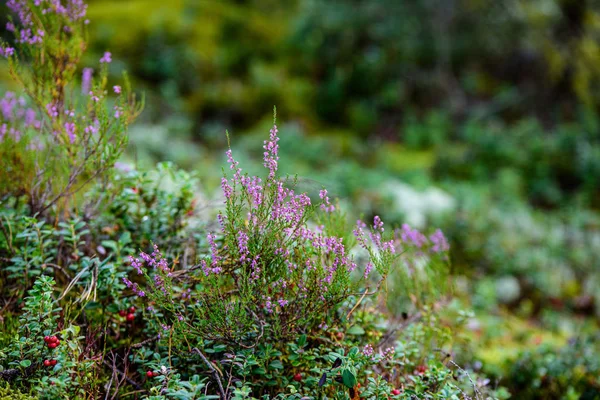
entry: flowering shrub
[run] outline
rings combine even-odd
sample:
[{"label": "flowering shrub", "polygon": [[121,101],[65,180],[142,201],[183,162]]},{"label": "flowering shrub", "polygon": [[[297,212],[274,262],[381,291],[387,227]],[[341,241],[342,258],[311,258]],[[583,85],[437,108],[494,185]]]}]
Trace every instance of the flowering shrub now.
[{"label": "flowering shrub", "polygon": [[[360,284],[367,281],[374,268],[379,274],[378,287],[390,273],[392,267],[403,270],[412,266],[412,270],[401,273],[406,282],[426,282],[432,275],[423,280],[420,272],[432,270],[424,253],[429,246],[429,253],[443,253],[448,250],[448,245],[440,230],[431,236],[431,242],[422,234],[406,225],[394,234],[385,235],[383,222],[377,215],[371,228],[359,220],[354,237],[369,256],[366,264],[360,268],[346,249],[354,244],[354,239],[345,236],[344,215],[337,212],[324,189],[320,191],[318,204],[314,204],[307,194],[294,192],[294,180],[278,176],[278,130],[275,124],[264,146],[264,165],[267,170],[266,178],[244,174],[229,149],[227,155],[232,176],[222,178],[221,186],[225,200],[225,211],[217,216],[220,230],[215,233],[209,232],[206,238],[209,256],[202,258],[190,271],[184,271],[186,287],[196,286],[180,294],[173,292],[176,273],[155,244],[152,254],[140,253],[139,258],[130,257],[137,276],[144,276],[146,284],[125,278],[124,282],[138,297],[145,297],[165,310],[160,325],[175,327],[181,333],[211,340],[250,345],[254,341],[263,338],[288,338],[299,330],[306,332],[335,320],[337,307],[349,294],[360,289]],[[418,248],[418,254],[408,258],[404,257],[412,248]],[[185,302],[173,301],[178,296],[185,296]],[[442,273],[436,281],[438,285],[445,279]],[[417,257],[422,262],[416,266]]]},{"label": "flowering shrub", "polygon": [[8,92],[1,101],[0,128],[0,194],[26,195],[33,212],[45,211],[62,200],[66,202],[80,189],[109,170],[122,152],[127,142],[126,130],[140,110],[126,80],[124,90],[116,84],[111,91],[118,96],[114,106],[108,107],[108,65],[111,61],[110,52],[101,58],[98,77],[94,79],[90,69],[85,69],[83,75],[83,96],[78,95],[69,85],[73,81],[86,46],[85,39],[87,21],[85,17],[87,7],[82,0],[70,0],[65,5],[57,1],[10,0],[6,4],[16,17],[6,27],[15,34],[14,47],[0,42],[0,55],[6,57],[11,75],[24,91],[24,97]]}]

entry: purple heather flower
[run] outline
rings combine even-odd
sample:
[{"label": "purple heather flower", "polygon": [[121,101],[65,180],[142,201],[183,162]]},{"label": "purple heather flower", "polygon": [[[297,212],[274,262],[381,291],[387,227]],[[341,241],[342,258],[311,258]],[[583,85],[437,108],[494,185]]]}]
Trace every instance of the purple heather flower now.
[{"label": "purple heather flower", "polygon": [[395,349],[392,347],[386,347],[388,348],[384,349],[383,356],[384,358],[392,360],[390,359],[392,359],[394,354],[395,354]]},{"label": "purple heather flower", "polygon": [[98,133],[99,129],[99,121],[97,120],[95,120],[93,124],[87,126],[84,130],[85,133],[88,134],[94,134]]},{"label": "purple heather flower", "polygon": [[13,112],[17,104],[14,93],[10,92],[6,92],[4,98],[0,102],[0,110],[5,120],[14,120]]},{"label": "purple heather flower", "polygon": [[238,167],[239,163],[233,157],[231,149],[230,149],[226,151],[227,160],[230,165],[230,170],[235,170],[235,173],[233,178],[233,182],[236,183],[241,183],[242,179],[242,169]]},{"label": "purple heather flower", "polygon": [[11,22],[7,22],[6,26],[6,30],[12,32],[16,31],[15,30],[15,25]]},{"label": "purple heather flower", "polygon": [[163,259],[162,253],[160,251],[157,244],[155,243],[153,243],[153,248],[152,257],[158,260],[161,259]]},{"label": "purple heather flower", "polygon": [[70,143],[74,143],[76,138],[75,132],[76,128],[76,127],[75,123],[71,122],[68,122],[64,124],[65,130],[69,138],[70,142]]},{"label": "purple heather flower", "polygon": [[138,287],[137,283],[133,283],[126,278],[123,278],[123,281],[127,287],[131,289],[136,295],[140,297],[144,297],[145,296],[145,292]]},{"label": "purple heather flower", "polygon": [[93,69],[91,68],[84,68],[82,72],[82,80],[81,89],[83,94],[89,93],[91,88],[92,77],[93,73]]},{"label": "purple heather flower", "polygon": [[224,231],[225,227],[225,222],[226,216],[225,216],[219,212],[219,213],[217,216],[217,220],[220,226],[222,231]]},{"label": "purple heather flower", "polygon": [[265,149],[264,156],[264,165],[269,171],[269,180],[274,180],[278,167],[277,161],[279,160],[278,151],[279,147],[277,143],[279,140],[278,134],[278,130],[275,124],[270,131],[270,137],[269,141],[264,141],[264,145],[263,148]]},{"label": "purple heather flower", "polygon": [[108,52],[105,52],[103,56],[100,60],[99,62],[101,63],[105,63],[107,64],[112,62],[112,57],[111,53],[107,51]]},{"label": "purple heather flower", "polygon": [[248,236],[245,232],[241,231],[239,231],[237,236],[238,244],[238,249],[240,256],[240,262],[244,262],[249,252],[248,247],[248,240],[249,240]]},{"label": "purple heather flower", "polygon": [[229,182],[224,176],[221,180],[221,187],[224,195],[227,200],[230,199],[233,193],[233,189],[230,184],[229,186]]},{"label": "purple heather flower", "polygon": [[14,50],[12,47],[8,47],[4,48],[0,47],[0,56],[3,56],[7,58],[13,55],[14,54]]},{"label": "purple heather flower", "polygon": [[271,297],[267,297],[265,302],[265,306],[266,310],[268,313],[272,313],[273,311],[273,305],[271,301]]},{"label": "purple heather flower", "polygon": [[218,255],[218,248],[214,240],[215,240],[216,236],[211,233],[207,234],[207,239],[209,243],[211,251],[211,258],[212,260],[211,265],[213,268],[221,261],[222,257]]},{"label": "purple heather flower", "polygon": [[368,244],[367,244],[365,235],[362,226],[363,224],[361,220],[357,221],[357,227],[353,231],[354,236],[357,238],[358,242],[364,249],[368,249]]},{"label": "purple heather flower", "polygon": [[141,275],[143,272],[141,268],[142,266],[142,264],[140,260],[131,256],[129,256],[130,262],[132,267],[135,268],[138,274]]},{"label": "purple heather flower", "polygon": [[89,94],[94,102],[98,102],[100,99],[101,98],[97,95],[95,95],[93,91],[90,91]]},{"label": "purple heather flower", "polygon": [[160,275],[156,274],[153,279],[154,281],[154,287],[161,290],[166,296],[168,293],[167,289],[165,288],[165,284],[164,280]]},{"label": "purple heather flower", "polygon": [[121,93],[121,86],[117,85],[116,85],[114,86],[113,87],[114,93],[119,94]]},{"label": "purple heather flower", "polygon": [[374,266],[373,265],[371,262],[368,262],[366,265],[364,275],[365,280],[368,277],[372,270]]},{"label": "purple heather flower", "polygon": [[250,279],[254,281],[258,279],[260,275],[261,270],[259,265],[258,262],[260,258],[260,255],[256,255],[253,259],[251,263],[251,270],[252,270],[251,274]]},{"label": "purple heather flower", "polygon": [[323,200],[323,204],[321,204],[320,208],[326,212],[331,212],[335,211],[335,206],[333,206],[330,202],[329,198],[326,193],[328,193],[326,189],[324,189],[319,192],[319,197]]},{"label": "purple heather flower", "polygon": [[384,230],[383,226],[384,224],[380,218],[379,216],[375,216],[374,219],[374,224],[373,226],[375,230],[379,230],[381,232],[385,231]]},{"label": "purple heather flower", "polygon": [[368,357],[370,357],[374,354],[374,350],[372,346],[373,345],[367,344],[363,349],[363,354]]},{"label": "purple heather flower", "polygon": [[450,247],[446,238],[443,233],[440,229],[437,229],[434,234],[433,234],[429,237],[431,241],[433,244],[432,251],[437,253],[449,251]]},{"label": "purple heather flower", "polygon": [[401,240],[406,243],[411,243],[416,247],[420,248],[427,243],[427,238],[420,232],[416,229],[412,229],[408,224],[403,224],[401,234]]},{"label": "purple heather flower", "polygon": [[52,118],[53,119],[57,118],[59,114],[58,111],[58,107],[57,109],[56,105],[49,103],[46,107],[48,113]]},{"label": "purple heather flower", "polygon": [[34,109],[28,108],[25,112],[24,120],[25,126],[32,126],[37,127],[38,124],[39,126],[39,121],[36,120],[36,113]]},{"label": "purple heather flower", "polygon": [[286,306],[289,302],[288,301],[283,299],[279,299],[278,301],[278,305],[279,303],[280,307],[282,307]]}]

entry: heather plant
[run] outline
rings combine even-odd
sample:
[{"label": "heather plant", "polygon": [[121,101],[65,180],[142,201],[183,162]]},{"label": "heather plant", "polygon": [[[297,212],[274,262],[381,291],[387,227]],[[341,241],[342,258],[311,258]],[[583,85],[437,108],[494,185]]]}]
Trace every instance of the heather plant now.
[{"label": "heather plant", "polygon": [[[384,370],[395,367],[371,355],[382,344],[372,341],[381,338],[385,329],[377,328],[365,331],[371,313],[362,311],[364,305],[389,293],[403,294],[417,319],[430,314],[428,305],[436,304],[446,293],[448,243],[439,229],[428,237],[406,224],[401,229],[385,231],[383,220],[376,216],[371,227],[359,220],[350,235],[346,217],[331,200],[323,188],[316,203],[305,193],[295,193],[295,178],[281,178],[278,173],[278,133],[276,124],[264,144],[263,164],[266,169],[266,177],[245,175],[230,150],[226,152],[231,173],[222,178],[224,210],[217,215],[218,230],[207,234],[199,244],[199,261],[194,265],[182,267],[177,259],[169,260],[155,242],[150,253],[141,252],[138,257],[130,257],[130,275],[122,280],[129,290],[125,294],[136,296],[145,303],[146,333],[157,341],[158,350],[155,354],[142,348],[129,360],[152,373],[167,365],[172,366],[157,377],[165,381],[161,393],[165,394],[169,385],[180,385],[169,377],[181,374],[180,379],[191,379],[182,371],[208,367],[213,391],[223,398],[252,398],[280,393],[278,388],[289,388],[291,398],[328,393],[343,399],[348,390],[358,394],[357,380],[377,365]],[[434,346],[448,340],[450,332],[429,320],[425,334],[413,339],[426,352],[435,355]],[[435,364],[440,372],[435,385],[419,384],[420,392],[461,393],[462,388],[447,385],[450,375],[445,364]],[[389,395],[398,390],[384,381],[369,381],[369,396]],[[333,347],[319,345],[319,338],[334,334]],[[402,365],[416,367],[420,361],[405,359]],[[215,366],[206,356],[219,359],[222,369]],[[395,377],[398,386],[407,385],[409,381]],[[174,349],[172,343],[180,343],[188,349]],[[355,261],[350,248],[360,249]],[[343,363],[331,367],[338,357]],[[356,345],[363,345],[366,350],[359,352]],[[184,360],[185,354],[191,354],[191,359]],[[374,339],[360,338],[367,334]]]},{"label": "heather plant", "polygon": [[[249,345],[262,338],[286,338],[299,330],[310,331],[337,319],[335,312],[339,304],[352,293],[376,271],[378,275],[372,292],[364,291],[364,295],[373,294],[394,268],[403,271],[404,282],[423,282],[423,272],[430,279],[433,275],[426,272],[440,266],[425,259],[425,253],[443,253],[449,249],[440,231],[428,239],[422,234],[406,225],[397,234],[384,232],[383,222],[376,216],[371,227],[360,221],[352,237],[348,236],[344,217],[331,202],[325,189],[320,191],[318,204],[314,204],[308,195],[294,192],[294,179],[278,177],[278,132],[276,124],[271,130],[269,139],[264,144],[264,165],[267,170],[266,178],[244,174],[229,149],[227,155],[232,177],[223,176],[221,184],[226,209],[217,216],[220,229],[215,233],[209,232],[206,238],[208,257],[201,259],[191,272],[182,271],[195,287],[184,293],[189,302],[173,302],[175,272],[155,244],[152,254],[140,253],[140,258],[131,258],[131,265],[147,282],[126,279],[125,283],[134,293],[164,307],[166,320],[161,325],[176,327],[180,331],[210,340]],[[368,255],[367,263],[359,268],[348,251],[356,240]],[[418,291],[413,294],[417,302],[423,298]],[[438,277],[438,284],[446,278],[442,272]],[[411,255],[413,248],[418,249],[417,255]],[[422,258],[417,266],[417,256]]]},{"label": "heather plant", "polygon": [[59,202],[66,204],[83,186],[107,173],[123,151],[127,142],[126,129],[140,111],[126,79],[124,86],[114,85],[110,91],[118,97],[113,106],[109,108],[108,65],[112,60],[109,51],[100,60],[99,73],[95,79],[88,69],[84,70],[81,95],[72,85],[86,46],[86,4],[79,0],[69,1],[65,4],[55,1],[9,0],[6,4],[14,14],[6,28],[15,35],[14,44],[0,43],[0,56],[7,58],[10,74],[22,89],[23,95],[7,92],[1,101],[0,130],[0,195],[26,196],[32,213],[43,212]]}]

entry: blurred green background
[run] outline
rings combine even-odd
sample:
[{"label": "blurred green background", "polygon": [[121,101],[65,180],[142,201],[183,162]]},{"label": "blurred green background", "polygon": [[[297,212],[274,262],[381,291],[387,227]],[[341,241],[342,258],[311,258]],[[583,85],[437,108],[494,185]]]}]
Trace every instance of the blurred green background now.
[{"label": "blurred green background", "polygon": [[[261,169],[262,141],[267,136],[275,104],[281,133],[281,163],[284,173],[298,174],[302,188],[315,191],[326,185],[353,217],[381,215],[387,223],[442,227],[451,240],[457,296],[476,310],[470,334],[487,371],[524,397],[531,386],[536,388],[531,398],[592,398],[598,391],[599,360],[589,355],[599,350],[598,324],[600,315],[600,0],[222,0],[91,0],[89,10],[91,47],[83,63],[93,67],[106,49],[114,53],[110,71],[116,83],[125,68],[139,92],[145,93],[147,106],[140,121],[131,128],[131,142],[126,161],[146,168],[166,159],[199,175],[201,197],[209,206],[215,202],[229,131],[236,156],[250,173]],[[4,65],[0,63],[0,86],[7,90],[12,87]],[[551,386],[543,376],[557,375]]]}]

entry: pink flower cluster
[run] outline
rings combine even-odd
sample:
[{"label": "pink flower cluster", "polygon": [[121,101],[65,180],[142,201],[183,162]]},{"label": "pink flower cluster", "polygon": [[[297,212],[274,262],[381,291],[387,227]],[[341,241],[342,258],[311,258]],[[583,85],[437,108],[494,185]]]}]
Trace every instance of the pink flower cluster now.
[{"label": "pink flower cluster", "polygon": [[[228,209],[245,209],[247,214],[244,224],[233,223],[235,216],[220,214],[218,218],[222,236],[236,243],[235,249],[225,248],[221,251],[236,251],[238,264],[246,271],[249,282],[253,284],[264,283],[273,294],[263,296],[263,303],[267,313],[272,313],[276,307],[283,308],[309,297],[309,293],[318,292],[321,300],[325,300],[328,292],[335,283],[338,276],[344,276],[355,269],[356,265],[347,254],[341,238],[328,236],[319,228],[311,228],[306,224],[314,209],[309,196],[304,193],[296,193],[293,188],[286,187],[286,180],[278,177],[279,141],[277,125],[273,125],[268,140],[264,142],[263,164],[268,173],[265,183],[260,177],[244,174],[229,149],[226,153],[228,164],[234,175],[230,178],[222,177],[221,186]],[[202,266],[206,276],[215,273],[222,259],[215,243],[215,236],[211,233],[207,238],[211,249],[210,268],[206,262]],[[330,202],[326,189],[320,192],[322,211],[331,212],[336,209]],[[263,238],[276,238],[266,245]],[[277,270],[279,275],[272,275],[272,270]],[[223,272],[226,268],[217,271]]]},{"label": "pink flower cluster", "polygon": [[23,97],[18,97],[12,92],[6,92],[4,97],[0,101],[0,142],[2,142],[7,134],[15,141],[20,141],[23,133],[28,129],[32,129],[39,130],[41,126],[41,122],[37,117],[37,113],[31,108],[27,107],[27,103]]},{"label": "pink flower cluster", "polygon": [[9,46],[5,47],[0,46],[0,57],[4,57],[7,58],[13,55],[14,55],[14,48],[10,47]]},{"label": "pink flower cluster", "polygon": [[[165,282],[164,276],[171,276],[171,272],[166,259],[162,254],[156,244],[153,244],[153,251],[150,255],[144,252],[139,252],[139,258],[129,257],[131,266],[135,269],[138,275],[142,275],[144,272],[144,267],[152,268],[156,272],[153,277],[153,289],[157,289],[162,291],[166,296],[168,293]],[[130,281],[126,278],[123,278],[123,281],[128,288],[132,289],[133,292],[140,297],[145,296],[145,292],[139,288],[137,284]]]},{"label": "pink flower cluster", "polygon": [[[32,1],[24,0],[7,0],[6,5],[13,13],[17,15],[21,27],[17,28],[11,21],[6,24],[6,29],[17,34],[17,41],[22,44],[32,45],[41,44],[46,36],[46,32],[38,27],[37,29],[35,21],[39,18],[33,16],[35,15],[57,14],[66,17],[67,23],[73,23],[84,19],[87,11],[87,4],[82,0],[36,0]],[[72,28],[68,25],[63,26],[64,32],[70,32]],[[12,49],[8,53],[5,48],[3,56],[8,56],[12,55]]]},{"label": "pink flower cluster", "polygon": [[[33,12],[32,5],[43,15],[52,13],[66,16],[70,22],[74,22],[79,21],[85,18],[87,11],[87,4],[82,0],[34,0],[33,2],[25,0],[7,0],[6,4],[9,9],[18,16],[20,22],[24,27],[33,26]],[[7,26],[7,30],[14,31],[15,27],[11,24]]]}]

